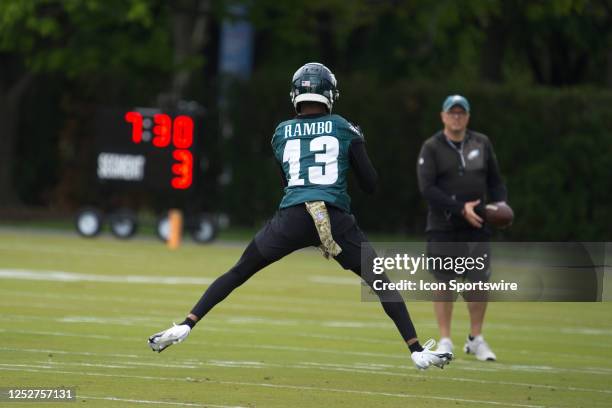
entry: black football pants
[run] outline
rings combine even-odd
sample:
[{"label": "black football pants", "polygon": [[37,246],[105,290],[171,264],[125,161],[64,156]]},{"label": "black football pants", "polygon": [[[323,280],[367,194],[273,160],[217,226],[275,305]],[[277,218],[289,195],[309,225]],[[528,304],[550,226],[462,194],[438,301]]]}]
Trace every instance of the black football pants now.
[{"label": "black football pants", "polygon": [[[246,248],[238,262],[227,272],[215,280],[208,288],[191,312],[201,319],[218,303],[224,299],[236,288],[241,285],[260,270],[296,250],[311,246],[318,246],[320,242],[314,223],[303,205],[299,205],[280,210],[256,235]],[[377,292],[372,286],[374,277],[369,266],[376,254],[366,237],[357,225],[353,216],[328,204],[328,208],[334,239],[343,250],[335,259],[344,268],[350,270],[363,279],[378,296],[386,313],[394,322],[405,342],[418,336],[401,295],[396,291]],[[376,279],[389,282],[386,274],[376,275]]]}]

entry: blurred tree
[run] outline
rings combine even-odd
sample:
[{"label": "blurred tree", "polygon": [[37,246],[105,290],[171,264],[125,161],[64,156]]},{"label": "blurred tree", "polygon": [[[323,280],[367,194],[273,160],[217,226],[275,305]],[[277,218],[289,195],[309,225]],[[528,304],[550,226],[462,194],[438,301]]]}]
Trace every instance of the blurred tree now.
[{"label": "blurred tree", "polygon": [[349,49],[348,39],[351,34],[363,28],[376,24],[378,15],[392,6],[391,2],[364,0],[347,1],[343,0],[316,0],[297,2],[285,2],[273,0],[246,0],[251,20],[257,30],[256,49],[256,64],[260,69],[286,76],[288,71],[294,70],[300,65],[310,61],[319,60],[336,69],[346,66],[344,59],[349,52],[359,54],[371,52],[371,49]]},{"label": "blurred tree", "polygon": [[25,91],[32,80],[32,75],[29,73],[19,73],[20,61],[16,60],[13,56],[5,55],[0,55],[0,121],[3,125],[0,128],[0,206],[12,205],[18,201],[13,186],[13,159],[17,133],[19,104],[25,93]]},{"label": "blurred tree", "polygon": [[[97,98],[124,92],[123,86],[135,81],[146,94],[147,83],[146,78],[160,72],[170,72],[173,63],[167,26],[165,5],[164,1],[138,0],[29,0],[29,1],[0,1],[0,103],[0,116],[2,136],[0,146],[0,206],[12,205],[17,201],[13,185],[14,149],[18,133],[17,124],[22,113],[21,100],[29,83],[39,74],[49,73],[71,79],[78,83],[83,94],[94,90],[103,92]],[[139,77],[137,81],[132,80],[135,76]]]},{"label": "blurred tree", "polygon": [[191,82],[191,76],[194,71],[202,67],[203,63],[203,56],[202,51],[206,44],[209,20],[213,13],[211,0],[176,0],[171,3],[170,8],[173,58],[174,68],[172,74],[171,87],[158,96],[158,101],[161,106],[169,106],[174,107],[184,96],[187,85]]},{"label": "blurred tree", "polygon": [[[564,86],[591,83],[606,84],[606,73],[612,68],[607,58],[607,54],[612,47],[612,0],[560,0],[551,2],[541,1],[512,0],[502,2],[499,7],[500,12],[495,14],[486,26],[488,47],[481,51],[483,60],[491,60],[496,66],[494,72],[486,69],[488,64],[483,64],[485,77],[500,81],[504,79],[509,81],[519,65],[523,67],[518,70],[528,71],[534,83],[551,86]],[[506,78],[499,74],[504,70],[504,65],[507,72]]]},{"label": "blurred tree", "polygon": [[349,2],[338,0],[313,0],[306,2],[280,2],[272,0],[251,1],[251,18],[258,29],[257,65],[260,69],[284,73],[309,60],[320,60],[340,72],[366,71],[388,82],[403,78],[443,80],[450,84],[482,81],[513,82],[519,77],[538,84],[560,86],[587,83],[605,83],[612,68],[609,61],[612,44],[612,0],[568,0],[546,1],[512,0],[440,0],[433,3],[427,0],[397,1],[360,0]]}]

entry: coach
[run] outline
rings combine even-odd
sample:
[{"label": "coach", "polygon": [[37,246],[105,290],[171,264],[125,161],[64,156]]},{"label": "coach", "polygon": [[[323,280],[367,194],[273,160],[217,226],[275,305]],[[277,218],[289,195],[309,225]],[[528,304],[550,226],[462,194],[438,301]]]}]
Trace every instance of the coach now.
[{"label": "coach", "polygon": [[[433,255],[470,256],[483,256],[490,260],[489,249],[490,232],[482,217],[484,204],[488,201],[494,202],[507,201],[507,190],[502,181],[493,147],[487,136],[467,129],[470,118],[470,105],[467,99],[459,94],[446,97],[442,107],[441,118],[444,128],[423,143],[417,162],[417,172],[420,191],[428,204],[427,228],[428,254]],[[481,334],[487,303],[486,294],[480,294],[470,299],[470,294],[464,294],[470,317],[470,332],[463,350],[483,361],[493,361],[497,358]],[[451,324],[453,300],[442,296],[443,301],[434,301],[434,308],[440,332],[439,350],[452,351]],[[487,266],[485,270],[472,270],[460,275],[450,271],[431,271],[438,281],[449,281],[453,279],[463,279],[473,282],[488,281],[491,269]],[[453,242],[451,251],[445,246],[447,242]]]}]

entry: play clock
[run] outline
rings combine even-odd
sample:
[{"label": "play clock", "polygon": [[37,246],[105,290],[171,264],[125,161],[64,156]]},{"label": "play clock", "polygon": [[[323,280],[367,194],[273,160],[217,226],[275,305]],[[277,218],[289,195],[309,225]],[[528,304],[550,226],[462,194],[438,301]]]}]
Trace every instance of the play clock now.
[{"label": "play clock", "polygon": [[99,183],[106,185],[140,189],[151,189],[169,192],[188,191],[195,187],[198,162],[196,147],[200,135],[198,121],[190,115],[176,112],[166,112],[153,108],[135,108],[131,109],[99,109],[95,119],[96,142],[96,177]]}]

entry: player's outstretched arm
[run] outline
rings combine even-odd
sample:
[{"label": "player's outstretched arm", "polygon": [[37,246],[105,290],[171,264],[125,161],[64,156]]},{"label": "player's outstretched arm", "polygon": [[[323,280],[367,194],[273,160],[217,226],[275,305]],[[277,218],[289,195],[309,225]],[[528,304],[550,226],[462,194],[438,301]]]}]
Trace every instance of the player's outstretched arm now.
[{"label": "player's outstretched arm", "polygon": [[349,152],[350,163],[359,183],[361,189],[368,194],[372,194],[376,189],[378,181],[378,175],[372,164],[365,147],[365,143],[363,139],[355,139],[350,143]]}]

